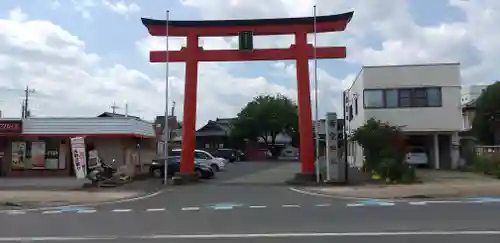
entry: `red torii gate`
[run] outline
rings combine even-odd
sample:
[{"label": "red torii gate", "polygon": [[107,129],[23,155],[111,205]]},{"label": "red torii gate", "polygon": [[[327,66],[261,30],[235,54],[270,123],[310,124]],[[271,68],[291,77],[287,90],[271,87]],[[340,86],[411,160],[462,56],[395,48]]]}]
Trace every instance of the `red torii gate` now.
[{"label": "red torii gate", "polygon": [[[310,17],[300,18],[266,19],[242,20],[192,21],[168,21],[168,36],[187,37],[187,46],[178,51],[170,51],[167,58],[166,51],[150,51],[150,63],[179,62],[186,62],[186,68],[183,126],[182,130],[181,175],[192,175],[194,167],[194,154],[196,134],[195,128],[196,116],[197,94],[198,62],[233,61],[288,60],[296,60],[299,119],[300,147],[301,177],[314,178],[315,172],[315,151],[313,142],[311,102],[310,96],[309,73],[308,60],[314,58],[314,46],[307,43],[307,33],[314,33],[314,18]],[[295,43],[288,48],[263,49],[250,51],[232,50],[204,50],[199,45],[199,37],[204,36],[214,37],[235,36],[248,31],[256,35],[272,35],[295,34]],[[342,14],[316,17],[316,33],[344,31],[353,15],[353,11]],[[151,36],[167,36],[167,21],[142,18],[142,22],[147,28]],[[317,59],[334,58],[346,58],[346,47],[316,47],[316,55]]]}]

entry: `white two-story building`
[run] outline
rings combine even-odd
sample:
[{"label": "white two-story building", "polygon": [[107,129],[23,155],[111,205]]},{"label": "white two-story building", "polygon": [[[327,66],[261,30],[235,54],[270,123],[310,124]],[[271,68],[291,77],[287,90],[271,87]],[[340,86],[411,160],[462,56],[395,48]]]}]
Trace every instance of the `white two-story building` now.
[{"label": "white two-story building", "polygon": [[[351,86],[345,93],[347,100],[346,105],[347,131],[351,132],[361,126],[372,117],[395,126],[399,126],[408,136],[408,142],[410,146],[424,148],[428,158],[430,168],[457,168],[459,161],[459,152],[458,148],[459,140],[458,133],[462,128],[461,92],[460,63],[444,63],[442,64],[410,65],[378,66],[366,66],[362,68]],[[362,148],[358,145],[353,143],[348,146],[350,162],[359,167],[363,164]]]}]

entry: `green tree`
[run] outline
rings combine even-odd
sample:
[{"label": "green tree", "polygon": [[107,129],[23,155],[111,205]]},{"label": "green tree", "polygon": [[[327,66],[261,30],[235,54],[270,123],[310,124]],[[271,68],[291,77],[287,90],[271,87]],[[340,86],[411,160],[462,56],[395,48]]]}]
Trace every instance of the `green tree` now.
[{"label": "green tree", "polygon": [[473,132],[478,140],[483,144],[490,145],[495,145],[495,137],[498,137],[500,135],[497,127],[500,127],[500,82],[496,82],[496,83],[489,85],[484,91],[481,96],[477,99],[476,103],[476,107],[474,119],[472,125]]},{"label": "green tree", "polygon": [[275,95],[265,95],[257,96],[240,111],[232,125],[231,136],[234,138],[254,140],[262,138],[267,145],[275,145],[276,137],[279,133],[284,133],[292,136],[297,132],[298,118],[298,109],[296,104],[290,99],[282,95],[279,94]]},{"label": "green tree", "polygon": [[370,118],[365,124],[354,131],[350,139],[356,142],[363,147],[364,163],[364,169],[370,172],[374,172],[391,181],[398,181],[402,180],[404,176],[409,176],[412,178],[404,178],[408,180],[413,180],[414,176],[414,172],[410,170],[410,174],[405,174],[407,171],[407,166],[404,162],[407,149],[405,138],[399,127]]}]

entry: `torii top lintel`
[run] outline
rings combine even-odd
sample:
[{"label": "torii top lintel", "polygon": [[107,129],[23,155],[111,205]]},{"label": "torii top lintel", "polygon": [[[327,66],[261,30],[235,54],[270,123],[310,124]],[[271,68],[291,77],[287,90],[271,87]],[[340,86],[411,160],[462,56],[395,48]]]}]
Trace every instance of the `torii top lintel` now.
[{"label": "torii top lintel", "polygon": [[[221,20],[199,21],[168,21],[168,36],[185,37],[194,34],[198,36],[236,36],[243,31],[252,31],[254,35],[273,35],[292,34],[297,31],[305,31],[308,33],[314,33],[314,17],[304,17],[300,18],[263,19],[235,20]],[[316,32],[320,33],[327,32],[344,31],[347,25],[353,16],[353,11],[341,14],[324,16],[316,16]],[[158,20],[142,18],[142,22],[148,29],[151,36],[166,36],[167,20]]]}]

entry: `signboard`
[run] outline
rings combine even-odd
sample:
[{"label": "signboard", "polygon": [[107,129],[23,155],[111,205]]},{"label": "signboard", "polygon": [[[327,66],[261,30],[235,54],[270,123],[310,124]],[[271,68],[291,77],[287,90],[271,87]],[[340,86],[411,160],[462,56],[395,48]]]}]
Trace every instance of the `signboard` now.
[{"label": "signboard", "polygon": [[344,182],[344,168],[345,164],[341,162],[340,155],[338,140],[339,135],[338,137],[337,114],[335,113],[326,113],[326,122],[325,126],[326,134],[326,152],[327,174],[327,179],[331,181],[340,182]]},{"label": "signboard", "polygon": [[0,133],[22,133],[22,121],[0,121]]},{"label": "signboard", "polygon": [[12,146],[11,163],[11,168],[14,169],[24,169],[25,167],[26,153],[26,142],[12,142]]},{"label": "signboard", "polygon": [[87,170],[86,151],[85,142],[83,137],[75,137],[70,139],[71,145],[71,153],[74,167],[75,175],[77,179],[84,179],[86,178]]},{"label": "signboard", "polygon": [[49,149],[46,151],[45,160],[45,169],[58,169],[59,165],[59,151],[56,149]]},{"label": "signboard", "polygon": [[89,151],[88,165],[88,169],[92,169],[98,167],[102,166],[101,165],[98,154],[97,150],[93,150]]}]

